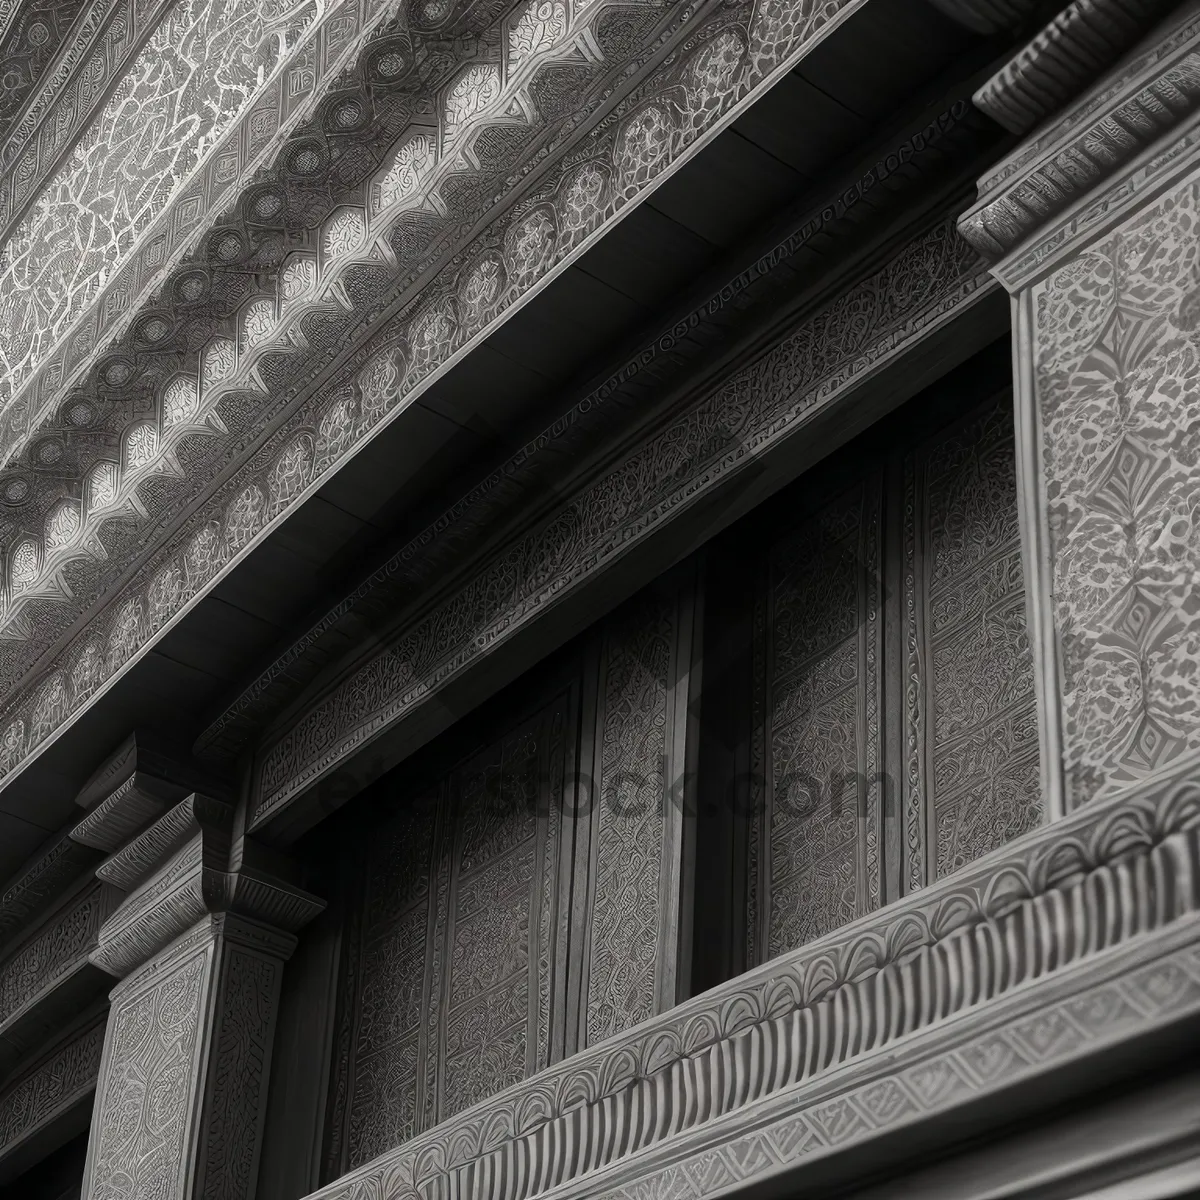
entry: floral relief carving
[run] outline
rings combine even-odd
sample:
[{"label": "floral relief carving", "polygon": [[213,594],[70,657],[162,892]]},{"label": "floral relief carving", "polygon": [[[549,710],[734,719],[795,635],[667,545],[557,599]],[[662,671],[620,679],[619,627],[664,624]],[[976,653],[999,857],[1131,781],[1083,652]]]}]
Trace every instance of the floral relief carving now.
[{"label": "floral relief carving", "polygon": [[85,1193],[89,1200],[122,1200],[133,1195],[171,1194],[162,1187],[179,1175],[192,1093],[193,1055],[200,1028],[202,990],[207,974],[207,955],[194,954],[152,986],[113,1003],[105,1068],[97,1096],[97,1113],[103,1118],[94,1122]]},{"label": "floral relief carving", "polygon": [[[489,310],[492,320],[527,288],[537,286],[554,266],[638,193],[634,179],[648,186],[701,129],[702,122],[684,130],[675,117],[677,108],[648,98],[664,91],[676,96],[691,96],[709,116],[704,121],[718,120],[733,103],[744,100],[763,79],[766,57],[748,55],[737,47],[749,45],[744,32],[731,39],[724,36],[733,17],[722,16],[722,28],[697,39],[695,48],[679,59],[668,59],[652,79],[648,77],[636,97],[612,93],[623,119],[591,134],[596,153],[587,156],[596,168],[580,171],[578,157],[569,168],[562,167],[562,186],[549,202],[502,217],[489,235],[505,248],[501,297]],[[305,414],[303,424],[310,429],[319,428],[327,410],[342,387],[350,383],[361,395],[352,439],[357,439],[395,408],[400,395],[423,384],[434,368],[454,356],[480,327],[471,316],[463,320],[455,309],[465,287],[464,267],[455,265],[429,287],[430,302],[414,307],[415,315],[389,333],[388,339],[406,362],[398,389],[381,406],[364,375],[361,356]],[[529,76],[517,72],[511,81],[502,76],[494,110],[468,116],[473,100],[456,110],[456,128],[464,129],[462,122],[495,121],[501,123],[513,120],[512,112],[521,107],[521,91],[528,86]],[[210,500],[196,521],[234,526],[254,537],[263,524],[252,530],[243,520],[230,521],[232,507],[243,506],[251,468],[245,467],[235,485]],[[796,25],[797,40],[790,44],[780,39],[771,53],[778,64],[784,55],[800,55],[806,39],[842,9],[845,0],[825,0]],[[368,246],[377,247],[381,261],[396,262],[389,238],[400,244],[399,210],[394,205],[369,223]],[[302,338],[291,337],[291,318],[278,321],[269,336],[271,349],[281,357],[316,351]],[[339,306],[340,274],[360,256],[357,252],[338,262],[327,278],[319,273],[313,301]],[[564,35],[571,44],[533,53],[529,63],[549,61],[554,54],[569,55],[580,61],[590,61],[576,43],[584,31],[581,15]],[[198,272],[180,278],[177,289],[182,298],[203,296],[208,285]],[[288,160],[296,169],[320,166],[320,153],[308,148],[311,164],[297,147]],[[147,562],[136,585],[144,594],[154,574],[166,564]],[[191,597],[205,586],[196,572],[199,560],[194,559],[186,573]],[[460,161],[437,160],[438,179],[462,169]],[[148,334],[166,335],[148,320],[138,327]],[[228,242],[230,255],[234,253],[233,238],[213,242],[215,254]],[[378,71],[393,70],[391,57],[379,57]],[[247,390],[262,389],[262,382],[247,374]],[[425,211],[439,221],[441,199]],[[184,555],[182,545],[152,553]],[[164,454],[162,469],[177,470],[174,460]],[[619,180],[614,186],[606,183],[606,174],[615,170]],[[220,570],[219,559],[206,558],[210,569]],[[239,375],[222,380],[222,386],[232,386]],[[15,623],[20,615],[13,610],[6,618]],[[78,651],[78,644],[65,652],[71,659]],[[213,425],[213,438],[227,436]],[[587,20],[603,6],[592,5]],[[404,60],[400,55],[394,68],[399,70]],[[131,512],[137,519],[137,506],[130,503]],[[261,488],[265,482],[261,477],[253,486]],[[274,449],[279,454],[286,435]],[[195,419],[200,420],[206,410],[202,407]],[[575,186],[568,192],[568,177]],[[744,17],[753,16],[748,5]],[[427,187],[441,186],[432,180]]]},{"label": "floral relief carving", "polygon": [[1033,331],[1036,341],[1036,394],[1044,435],[1043,453],[1054,576],[1054,617],[1062,665],[1063,754],[1069,806],[1153,773],[1200,746],[1200,729],[1190,717],[1200,694],[1200,605],[1200,517],[1195,499],[1200,482],[1200,431],[1190,416],[1192,388],[1200,370],[1200,185],[1192,177],[1033,288]]}]

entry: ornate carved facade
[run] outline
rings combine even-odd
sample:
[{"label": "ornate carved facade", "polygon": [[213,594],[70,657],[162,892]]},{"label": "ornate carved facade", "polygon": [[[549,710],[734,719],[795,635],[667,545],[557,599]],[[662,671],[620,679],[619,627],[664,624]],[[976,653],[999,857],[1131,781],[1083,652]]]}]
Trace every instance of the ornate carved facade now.
[{"label": "ornate carved facade", "polygon": [[416,1200],[910,1194],[959,1200],[1181,1200],[1200,1188],[1200,1081],[1189,1053],[1200,1023],[1200,594],[1194,377],[1200,369],[1200,6],[1103,0],[700,0],[60,2],[0,0],[0,1199],[69,1200]]}]

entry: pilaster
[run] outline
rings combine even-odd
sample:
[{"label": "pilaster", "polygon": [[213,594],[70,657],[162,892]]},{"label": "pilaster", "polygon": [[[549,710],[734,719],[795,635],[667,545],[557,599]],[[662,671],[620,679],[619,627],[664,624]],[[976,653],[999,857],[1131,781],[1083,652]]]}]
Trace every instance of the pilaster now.
[{"label": "pilaster", "polygon": [[97,1083],[83,1193],[87,1200],[214,1197],[248,1200],[254,1195],[272,1046],[284,965],[296,944],[296,931],[324,907],[320,900],[260,865],[253,846],[244,848],[236,869],[230,861],[232,806],[224,799],[199,792],[180,794],[181,771],[166,769],[149,773],[136,751],[113,756],[118,769],[100,771],[106,785],[87,797],[92,809],[70,835],[74,839],[112,852],[95,870],[103,886],[126,895],[101,927],[89,957],[92,964],[122,981],[113,989]]},{"label": "pilaster", "polygon": [[[1200,427],[1194,398],[1200,365],[1200,6],[1192,2],[1176,10],[1069,106],[1059,108],[981,182],[979,201],[960,221],[961,234],[994,260],[994,273],[1012,295],[1018,453],[1030,627],[1040,691],[1044,787],[1053,815],[1200,760]],[[975,97],[980,107],[1017,118],[1023,90],[1063,47],[1049,34],[1067,24],[1060,18]],[[1068,11],[1076,29],[1104,19],[1104,4],[1075,5]]]}]

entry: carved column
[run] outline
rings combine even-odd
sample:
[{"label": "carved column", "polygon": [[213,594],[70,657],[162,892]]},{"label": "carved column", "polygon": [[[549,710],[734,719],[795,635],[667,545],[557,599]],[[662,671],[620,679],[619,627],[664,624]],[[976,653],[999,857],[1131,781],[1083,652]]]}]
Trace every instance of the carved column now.
[{"label": "carved column", "polygon": [[[1200,353],[1200,5],[1181,7],[1075,101],[1045,123],[980,182],[980,198],[959,224],[964,236],[996,261],[994,271],[1013,296],[1015,387],[1030,625],[1039,675],[1045,792],[1058,813],[1148,777],[1184,770],[1200,756],[1200,425],[1197,415]],[[1036,96],[1040,68],[1061,58],[1077,63],[1082,84],[1089,28],[1112,39],[1138,30],[1110,22],[1104,3],[1075,3],[976,96],[976,103],[1016,132],[1046,114],[1046,96]]]},{"label": "carved column", "polygon": [[[323,907],[319,900],[261,867],[253,846],[246,847],[238,870],[229,869],[231,804],[194,792],[168,804],[162,788],[149,788],[135,761],[121,764],[128,777],[93,807],[71,836],[116,848],[95,873],[128,895],[102,928],[90,961],[122,980],[113,991],[97,1085],[83,1193],[85,1200],[169,1200],[208,1197],[248,1200],[254,1193],[273,1037],[284,964],[296,944],[295,932]],[[148,793],[163,802],[147,803]]]}]

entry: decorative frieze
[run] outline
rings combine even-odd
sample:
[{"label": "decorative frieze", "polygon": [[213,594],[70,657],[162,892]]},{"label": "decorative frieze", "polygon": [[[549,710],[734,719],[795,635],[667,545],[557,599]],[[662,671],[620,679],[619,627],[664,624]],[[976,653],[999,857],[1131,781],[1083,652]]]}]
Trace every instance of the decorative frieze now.
[{"label": "decorative frieze", "polygon": [[103,923],[115,907],[119,894],[108,884],[87,881],[30,931],[0,964],[0,1078],[58,1032],[104,989],[104,976],[88,962]]},{"label": "decorative frieze", "polygon": [[490,1196],[497,1200],[583,1195],[706,1194],[870,1138],[1042,1071],[1048,1066],[1200,1012],[1200,786],[1188,778],[1086,807],[873,915],[779,958],[534,1077],[383,1156],[316,1193],[325,1200]]},{"label": "decorative frieze", "polygon": [[431,573],[457,568],[459,558],[448,562],[447,548],[481,541],[480,533],[509,511],[508,497],[545,479],[547,458],[564,461],[598,431],[631,411],[642,411],[648,391],[664,392],[681,379],[715,337],[728,336],[733,312],[769,308],[772,296],[786,296],[787,281],[795,277],[791,264],[815,246],[840,241],[859,226],[855,218],[886,189],[891,197],[919,187],[933,163],[963,152],[980,138],[987,123],[965,97],[950,95],[940,113],[883,145],[874,161],[801,213],[786,231],[730,266],[684,316],[673,315],[656,328],[616,368],[543,427],[499,467],[464,490],[455,502],[341,597],[295,639],[243,690],[197,739],[194,751],[206,760],[234,762],[319,671],[341,629],[362,619],[362,614],[380,609],[402,611],[424,588]]},{"label": "decorative frieze", "polygon": [[19,1013],[55,984],[62,976],[86,961],[103,921],[112,907],[112,892],[100,883],[95,883],[57,913],[37,932],[0,965],[0,1036]]},{"label": "decorative frieze", "polygon": [[36,915],[69,890],[71,885],[98,860],[100,852],[75,842],[65,834],[38,856],[0,895],[0,947],[4,946],[22,929],[28,929]]},{"label": "decorative frieze", "polygon": [[[710,488],[733,475],[804,426],[818,412],[986,293],[989,287],[982,264],[946,222],[913,242],[880,270],[808,320],[757,361],[743,367],[605,476],[568,498],[553,519],[527,533],[478,572],[464,590],[402,632],[398,639],[316,702],[263,754],[256,783],[256,828],[384,729],[419,708],[440,686],[539,615],[568,589],[579,586]],[[532,575],[523,568],[531,561],[548,566]]]},{"label": "decorative frieze", "polygon": [[31,1139],[73,1107],[87,1101],[94,1089],[99,1069],[105,1029],[106,1007],[95,1014],[34,1064],[19,1073],[0,1090],[0,1176]]},{"label": "decorative frieze", "polygon": [[[505,199],[488,228],[463,245],[457,231],[478,225],[458,210],[461,200],[493,186],[461,190],[459,143],[414,190],[401,185],[416,145],[392,145],[396,161],[382,165],[369,153],[336,155],[336,170],[349,172],[363,202],[320,216],[295,264],[282,264],[275,205],[283,191],[246,194],[234,224],[206,238],[206,265],[183,270],[162,293],[172,308],[132,321],[129,342],[100,363],[80,399],[82,414],[98,395],[154,394],[155,418],[121,430],[121,462],[95,461],[86,485],[99,519],[136,510],[148,478],[178,478],[179,440],[187,434],[195,485],[218,481],[205,501],[187,486],[162,488],[163,495],[192,514],[165,542],[120,516],[121,544],[108,544],[102,569],[89,549],[95,515],[50,502],[45,536],[12,549],[17,586],[7,617],[21,637],[0,647],[0,673],[16,682],[40,657],[41,638],[59,636],[91,604],[96,614],[49,667],[9,702],[0,739],[0,770],[13,770],[66,718],[121,672],[267,528],[382,422],[389,420],[503,313],[566,266],[617,212],[640,199],[857,6],[860,0],[825,0],[798,8],[746,1],[730,8],[612,6],[631,26],[621,54],[634,54],[619,72],[595,68],[594,56],[583,55],[570,104],[524,107],[501,87],[509,106],[494,120],[509,126],[515,111],[551,116],[553,124],[525,143],[494,141],[499,154],[478,156]],[[329,196],[333,163],[328,128],[315,124],[281,156],[280,168],[309,164],[318,195]],[[206,404],[236,385],[238,403],[255,394],[254,411],[228,440],[219,434]],[[531,76],[563,57],[576,64],[578,46],[554,44],[520,67]],[[397,183],[380,211],[367,191],[382,167],[381,190],[394,165]],[[484,108],[463,135],[474,146],[493,117],[489,83]],[[35,631],[21,615],[26,603],[56,597]],[[203,355],[179,378],[179,348],[209,342]],[[245,291],[251,274],[272,280],[273,294],[253,297]],[[457,183],[449,202],[438,190],[452,162]],[[218,291],[222,333],[212,327],[208,302]],[[277,321],[270,340],[259,337],[268,307]],[[104,584],[113,572],[125,572],[120,594]],[[378,62],[411,64],[408,49],[387,57]],[[609,34],[622,44],[614,22],[606,20],[601,50]],[[60,587],[69,558],[72,596]],[[609,14],[605,5],[591,5],[588,20]],[[521,145],[539,158],[538,164],[519,160]],[[185,335],[194,318],[207,325]],[[142,335],[163,334],[151,347]]]}]

